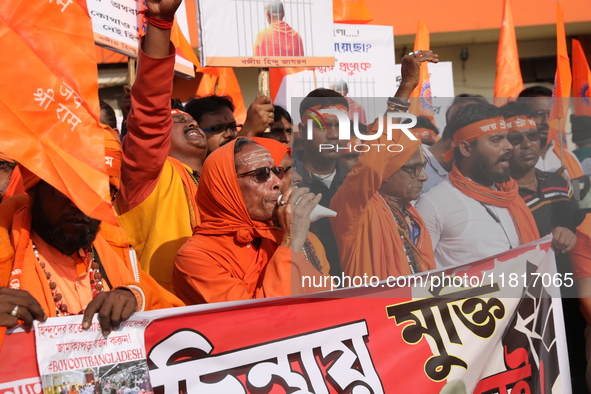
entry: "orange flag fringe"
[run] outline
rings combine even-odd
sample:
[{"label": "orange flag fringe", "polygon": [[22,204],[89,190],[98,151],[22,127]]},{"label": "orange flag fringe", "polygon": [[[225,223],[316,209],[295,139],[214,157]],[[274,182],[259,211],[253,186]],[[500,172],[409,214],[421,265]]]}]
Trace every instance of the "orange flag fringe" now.
[{"label": "orange flag fringe", "polygon": [[0,82],[0,115],[2,122],[0,149],[36,175],[66,195],[87,215],[115,225],[116,221],[109,200],[109,187],[105,156],[103,130],[99,123],[98,77],[91,20],[84,0],[62,3],[43,0],[33,0],[26,2],[0,1],[0,47],[2,51],[0,58],[0,69],[5,70]]},{"label": "orange flag fringe", "polygon": [[508,98],[516,98],[524,88],[522,76],[520,68],[518,50],[514,25],[509,0],[504,0],[503,15],[496,64],[496,76],[494,90],[494,105],[501,106],[508,102]]},{"label": "orange flag fringe", "polygon": [[555,78],[553,93],[553,104],[549,119],[552,127],[556,129],[553,133],[550,129],[549,140],[558,139],[558,120],[563,131],[565,130],[567,112],[570,99],[570,92],[572,79],[566,41],[563,12],[561,3],[557,1],[557,21],[556,25],[557,39],[557,68]]},{"label": "orange flag fringe", "polygon": [[572,59],[573,95],[575,97],[574,104],[574,112],[576,116],[591,116],[591,95],[589,89],[591,85],[591,73],[586,56],[579,41],[573,38],[572,43]]},{"label": "orange flag fringe", "polygon": [[365,0],[333,0],[333,18],[334,22],[339,23],[363,24],[371,21],[372,17]]},{"label": "orange flag fringe", "polygon": [[[429,75],[428,66],[428,62],[422,62],[420,69],[420,76],[418,85],[411,94],[410,107],[409,112],[417,116],[426,116],[435,124]],[[414,51],[424,50],[425,51],[430,49],[430,40],[429,33],[423,21],[419,21],[419,25],[415,39],[414,47]]]}]

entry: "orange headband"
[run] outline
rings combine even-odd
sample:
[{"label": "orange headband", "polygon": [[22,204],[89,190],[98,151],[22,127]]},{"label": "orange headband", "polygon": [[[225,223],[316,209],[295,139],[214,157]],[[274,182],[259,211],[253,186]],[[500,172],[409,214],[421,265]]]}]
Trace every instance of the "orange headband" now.
[{"label": "orange headband", "polygon": [[306,116],[313,119],[317,116],[321,118],[326,117],[335,116],[330,114],[321,114],[319,110],[326,109],[335,109],[344,112],[348,117],[348,112],[349,112],[348,108],[344,105],[340,104],[331,104],[329,105],[317,105],[307,109],[303,114],[302,119]]},{"label": "orange headband", "polygon": [[191,115],[183,111],[176,109],[171,109],[171,115]]},{"label": "orange headband", "polygon": [[537,130],[536,122],[531,118],[524,116],[516,116],[508,118],[505,120],[507,128],[509,132],[518,132],[526,130],[530,130],[532,129]]},{"label": "orange headband", "polygon": [[437,142],[437,135],[433,130],[426,128],[413,128],[411,130],[414,135],[422,141],[430,141],[434,143]]},{"label": "orange headband", "polygon": [[507,131],[507,126],[503,117],[496,117],[475,122],[459,129],[453,134],[453,144],[452,148],[444,153],[443,157],[446,162],[451,161],[455,147],[459,146],[460,142],[463,141],[471,142],[479,138],[501,132]]}]

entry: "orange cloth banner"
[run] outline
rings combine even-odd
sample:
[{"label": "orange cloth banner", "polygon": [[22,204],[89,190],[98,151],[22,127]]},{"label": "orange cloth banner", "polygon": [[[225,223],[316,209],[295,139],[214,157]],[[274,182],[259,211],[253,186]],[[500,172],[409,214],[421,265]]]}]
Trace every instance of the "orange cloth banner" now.
[{"label": "orange cloth banner", "polygon": [[85,214],[112,224],[116,222],[110,202],[105,199],[109,194],[109,183],[105,161],[104,132],[99,123],[98,77],[91,20],[84,0],[60,1],[33,0],[29,2],[0,2],[0,9],[0,69],[4,70],[4,75],[0,82],[0,115],[2,119],[2,137],[0,141],[0,149],[32,172],[69,197]]},{"label": "orange cloth banner", "polygon": [[574,100],[574,112],[576,116],[591,116],[591,103],[590,99],[591,95],[589,88],[591,84],[591,72],[584,52],[579,41],[573,38],[572,43],[572,66],[573,88],[573,97],[581,97]]},{"label": "orange cloth banner", "polygon": [[[560,119],[563,135],[565,130],[568,107],[570,99],[572,78],[567,48],[564,22],[563,11],[561,3],[557,1],[557,20],[556,24],[557,44],[557,70],[555,75],[555,79],[553,93],[553,104],[549,119],[550,125],[557,131],[550,130],[548,140],[556,139],[558,142],[558,119]],[[563,144],[567,144],[565,138]]]},{"label": "orange cloth banner", "polygon": [[[420,69],[420,76],[418,85],[411,94],[410,107],[409,112],[417,116],[425,116],[429,118],[434,125],[435,123],[432,102],[431,88],[430,83],[428,67],[428,62],[422,62]],[[429,33],[424,22],[420,20],[414,44],[414,51],[425,51],[430,50],[430,38]]]},{"label": "orange cloth banner", "polygon": [[333,0],[333,18],[334,22],[339,23],[362,24],[372,21],[372,17],[365,0]]},{"label": "orange cloth banner", "polygon": [[503,16],[496,62],[496,76],[494,90],[494,104],[497,106],[502,106],[511,98],[517,97],[524,88],[520,65],[514,25],[509,0],[504,0]]}]

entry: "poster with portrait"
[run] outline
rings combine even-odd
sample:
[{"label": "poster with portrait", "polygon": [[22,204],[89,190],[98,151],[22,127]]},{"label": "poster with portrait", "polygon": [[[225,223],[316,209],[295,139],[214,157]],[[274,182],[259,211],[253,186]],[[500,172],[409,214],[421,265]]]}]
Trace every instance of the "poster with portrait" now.
[{"label": "poster with portrait", "polygon": [[198,0],[200,50],[202,66],[239,67],[295,67],[332,66],[334,62],[332,27],[332,2],[324,0]]}]

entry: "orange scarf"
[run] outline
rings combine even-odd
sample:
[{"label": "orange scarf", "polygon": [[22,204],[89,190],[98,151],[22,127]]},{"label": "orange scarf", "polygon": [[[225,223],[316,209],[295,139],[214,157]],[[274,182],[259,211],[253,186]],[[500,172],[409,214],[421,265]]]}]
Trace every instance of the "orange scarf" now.
[{"label": "orange scarf", "polygon": [[513,220],[521,244],[525,244],[531,242],[540,238],[536,223],[531,212],[518,193],[518,186],[516,181],[512,178],[507,182],[496,184],[499,190],[495,190],[491,188],[479,184],[463,176],[454,163],[452,171],[448,175],[450,182],[465,195],[478,201],[487,204],[502,208],[507,208]]}]

